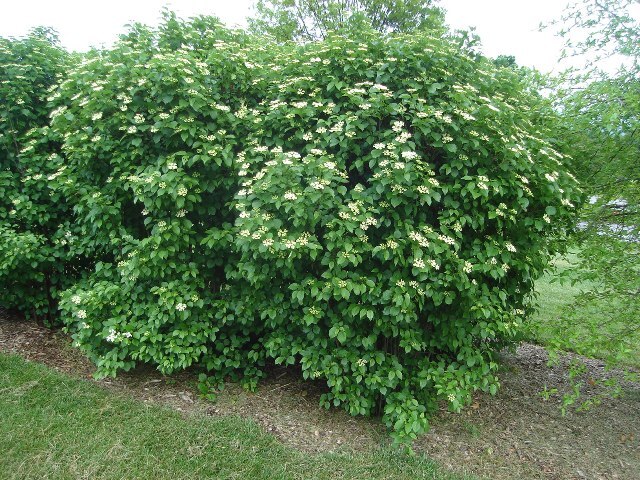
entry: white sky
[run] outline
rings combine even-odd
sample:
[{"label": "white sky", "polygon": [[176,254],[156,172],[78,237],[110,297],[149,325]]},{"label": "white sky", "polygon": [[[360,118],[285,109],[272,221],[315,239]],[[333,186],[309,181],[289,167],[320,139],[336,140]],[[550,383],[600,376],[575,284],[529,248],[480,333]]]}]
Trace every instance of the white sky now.
[{"label": "white sky", "polygon": [[[216,15],[230,25],[245,26],[245,18],[251,11],[252,0],[108,0],[104,1],[78,0],[0,0],[0,36],[23,36],[32,28],[39,25],[50,26],[58,31],[63,45],[68,49],[82,51],[91,46],[110,45],[118,34],[125,31],[125,24],[136,21],[152,25],[159,23],[161,8],[166,5],[182,17],[204,14]],[[556,69],[562,42],[549,31],[538,32],[538,24],[559,17],[568,0],[441,0],[441,4],[447,11],[447,21],[454,29],[475,26],[482,40],[484,53],[492,57],[502,54],[515,56],[520,65],[533,66],[543,71],[551,71]]]}]

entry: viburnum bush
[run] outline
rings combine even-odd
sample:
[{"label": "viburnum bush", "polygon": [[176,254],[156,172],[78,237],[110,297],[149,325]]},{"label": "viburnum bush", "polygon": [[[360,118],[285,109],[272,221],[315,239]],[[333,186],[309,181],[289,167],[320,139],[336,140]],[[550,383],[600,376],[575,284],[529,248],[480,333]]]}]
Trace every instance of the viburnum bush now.
[{"label": "viburnum bush", "polygon": [[[303,46],[270,44],[203,17],[184,23],[169,14],[157,31],[137,25],[110,50],[91,52],[64,80],[51,98],[51,124],[41,142],[59,142],[59,152],[49,158],[46,187],[74,208],[68,219],[67,257],[90,259],[92,267],[61,296],[61,315],[75,342],[98,365],[98,375],[111,375],[145,361],[168,373],[194,365],[202,367],[203,392],[227,378],[242,378],[253,388],[267,360],[301,367],[304,378],[327,382],[324,406],[340,406],[355,416],[380,413],[398,441],[409,441],[428,428],[428,416],[442,401],[458,412],[478,389],[494,393],[498,388],[496,352],[517,340],[535,278],[545,270],[549,257],[562,248],[561,236],[571,223],[579,192],[545,126],[537,126],[540,102],[512,70],[496,68],[489,60],[468,56],[450,41],[423,34],[392,36],[360,31],[353,39],[336,36]],[[34,147],[33,163],[42,157]]]},{"label": "viburnum bush", "polygon": [[562,236],[578,195],[574,180],[562,170],[563,155],[544,140],[548,133],[538,131],[532,122],[535,97],[528,95],[513,72],[467,58],[445,41],[424,36],[386,38],[375,35],[357,42],[337,37],[279,54],[259,72],[268,92],[260,129],[251,137],[239,175],[245,180],[237,195],[236,245],[242,256],[236,267],[228,265],[229,276],[246,285],[235,287],[236,292],[252,292],[239,302],[249,318],[260,317],[265,325],[264,347],[277,363],[300,364],[305,378],[323,378],[329,387],[322,403],[343,407],[351,414],[369,415],[383,404],[383,419],[398,439],[411,439],[428,427],[428,415],[441,399],[457,412],[477,389],[495,393],[498,386],[495,352],[516,340],[528,307],[526,299],[558,245],[548,239]]},{"label": "viburnum bush", "polygon": [[236,216],[230,204],[237,189],[236,165],[238,152],[256,117],[253,75],[246,65],[249,39],[242,33],[229,33],[214,19],[199,19],[186,24],[170,16],[157,32],[138,25],[111,50],[91,54],[59,87],[51,129],[64,136],[65,163],[54,181],[60,191],[74,203],[75,216],[81,236],[76,247],[96,258],[95,272],[66,292],[61,303],[63,317],[77,344],[97,363],[99,376],[131,368],[139,361],[151,363],[167,373],[198,363],[221,375],[243,372],[248,378],[256,377],[262,349],[255,343],[260,327],[251,323],[245,325],[227,311],[224,268],[233,254],[228,241],[213,239],[226,236]]},{"label": "viburnum bush", "polygon": [[68,227],[72,211],[63,198],[50,189],[47,178],[50,171],[60,165],[61,158],[57,154],[60,145],[57,139],[49,137],[46,129],[49,119],[48,95],[62,79],[73,58],[59,46],[55,34],[48,29],[36,29],[28,37],[17,39],[0,39],[0,96],[3,100],[0,110],[0,255],[0,305],[52,323],[57,319],[57,299],[59,291],[72,285],[75,266],[66,247]]}]

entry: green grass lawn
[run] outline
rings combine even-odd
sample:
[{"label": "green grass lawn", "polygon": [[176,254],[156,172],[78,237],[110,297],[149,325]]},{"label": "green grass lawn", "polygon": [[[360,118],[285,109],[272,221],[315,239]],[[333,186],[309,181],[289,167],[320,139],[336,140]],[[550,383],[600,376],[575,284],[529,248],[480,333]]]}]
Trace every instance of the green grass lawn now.
[{"label": "green grass lawn", "polygon": [[572,285],[555,281],[557,274],[571,267],[572,263],[577,261],[576,254],[571,254],[566,257],[557,259],[555,272],[547,274],[536,282],[536,291],[538,295],[539,311],[530,318],[528,335],[530,339],[543,345],[577,353],[594,358],[614,360],[616,364],[640,368],[640,331],[633,334],[626,334],[624,320],[620,319],[620,312],[625,310],[623,305],[602,301],[597,304],[573,304],[580,291],[592,289],[593,284],[586,282]]},{"label": "green grass lawn", "polygon": [[150,406],[103,389],[89,381],[71,378],[38,364],[27,362],[18,357],[0,354],[0,478],[4,480],[15,479],[205,479],[440,479],[454,480],[464,478],[444,472],[427,459],[419,455],[412,457],[400,451],[384,448],[372,453],[306,454],[284,446],[274,438],[262,432],[256,424],[248,420],[181,415],[166,408]]}]

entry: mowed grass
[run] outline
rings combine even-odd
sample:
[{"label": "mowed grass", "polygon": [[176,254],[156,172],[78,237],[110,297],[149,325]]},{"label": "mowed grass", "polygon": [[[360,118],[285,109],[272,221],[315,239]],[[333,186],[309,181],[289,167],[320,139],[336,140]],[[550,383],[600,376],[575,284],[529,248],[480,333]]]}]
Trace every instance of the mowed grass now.
[{"label": "mowed grass", "polygon": [[305,454],[282,445],[274,438],[262,432],[254,422],[235,418],[215,418],[199,416],[182,416],[177,412],[157,406],[150,406],[107,390],[89,381],[72,378],[38,364],[27,362],[19,357],[0,354],[0,478],[4,480],[17,479],[250,479],[418,479],[459,480],[464,477],[446,473],[423,456],[410,456],[396,449],[382,448],[372,453]]},{"label": "mowed grass", "polygon": [[614,360],[619,364],[640,368],[640,331],[630,334],[626,332],[625,320],[619,316],[624,307],[611,301],[601,301],[596,304],[587,305],[574,303],[581,291],[587,291],[594,287],[593,283],[585,282],[572,285],[567,282],[557,282],[557,275],[570,268],[578,259],[574,252],[563,258],[559,258],[555,261],[556,271],[545,275],[536,282],[537,301],[539,306],[537,313],[531,317],[528,332],[529,339],[539,344],[568,351],[595,358]]}]

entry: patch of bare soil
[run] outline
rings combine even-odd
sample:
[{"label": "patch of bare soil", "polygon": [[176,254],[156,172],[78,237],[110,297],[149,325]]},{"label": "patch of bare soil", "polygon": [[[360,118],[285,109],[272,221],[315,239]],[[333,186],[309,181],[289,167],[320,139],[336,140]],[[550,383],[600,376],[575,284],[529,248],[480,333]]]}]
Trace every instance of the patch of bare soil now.
[{"label": "patch of bare soil", "polygon": [[[543,348],[524,343],[514,354],[504,354],[500,391],[496,396],[478,395],[473,404],[460,414],[451,414],[443,410],[433,419],[431,431],[416,442],[414,448],[453,470],[494,479],[577,479],[607,479],[640,480],[640,385],[625,383],[623,397],[606,401],[603,405],[582,413],[570,412],[563,417],[559,409],[559,394],[546,400],[539,394],[544,388],[557,388],[560,393],[568,391],[569,383],[566,368],[569,356],[554,367],[547,367],[547,354]],[[369,450],[387,441],[386,433],[378,420],[351,417],[341,410],[324,410],[317,405],[324,386],[318,383],[304,382],[295,369],[274,369],[255,394],[229,383],[214,404],[197,397],[195,374],[189,371],[167,377],[148,367],[140,367],[134,371],[97,382],[104,386],[127,393],[143,401],[164,404],[187,414],[222,416],[235,415],[254,420],[283,443],[308,452]],[[40,362],[72,375],[91,378],[94,368],[82,355],[71,347],[69,337],[59,331],[53,331],[31,322],[0,314],[0,351],[16,353],[29,360]],[[598,361],[587,360],[588,368],[585,379],[599,380],[610,375]],[[587,383],[586,398],[600,394],[599,386]]]}]

